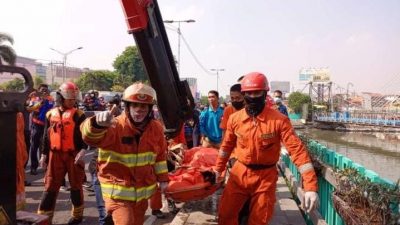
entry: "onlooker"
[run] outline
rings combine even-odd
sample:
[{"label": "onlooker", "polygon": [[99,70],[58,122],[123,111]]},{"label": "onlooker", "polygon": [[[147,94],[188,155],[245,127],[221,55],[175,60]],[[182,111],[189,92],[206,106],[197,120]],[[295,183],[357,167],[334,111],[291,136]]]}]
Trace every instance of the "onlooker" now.
[{"label": "onlooker", "polygon": [[[109,225],[113,224],[112,217],[111,215],[106,212],[105,203],[102,194],[102,192],[99,179],[98,178],[97,172],[98,154],[98,148],[95,148],[93,156],[89,164],[88,169],[91,175],[92,181],[93,191],[94,189],[96,199],[96,203],[99,214],[99,225]],[[111,111],[113,109],[113,115],[114,117],[119,116],[122,112],[120,106],[121,100],[119,96],[120,95],[116,95],[106,104],[107,108],[107,110]],[[116,108],[112,108],[114,107],[114,104]]]},{"label": "onlooker", "polygon": [[223,109],[218,105],[219,94],[216,90],[212,90],[208,92],[208,97],[209,107],[201,112],[200,119],[200,128],[201,142],[203,147],[210,147],[219,148],[222,138],[222,129],[219,127],[223,113]]},{"label": "onlooker", "polygon": [[48,84],[40,84],[37,92],[31,94],[30,99],[28,99],[28,103],[26,107],[27,111],[31,112],[31,124],[30,129],[31,127],[30,142],[30,158],[31,162],[30,173],[32,175],[37,175],[38,161],[38,151],[44,131],[44,126],[46,113],[54,106],[54,100],[49,94]]},{"label": "onlooker", "polygon": [[277,110],[281,112],[283,114],[287,116],[288,116],[288,114],[286,106],[283,104],[282,99],[282,95],[283,95],[282,91],[278,90],[275,90],[274,93],[274,101],[277,107]]}]

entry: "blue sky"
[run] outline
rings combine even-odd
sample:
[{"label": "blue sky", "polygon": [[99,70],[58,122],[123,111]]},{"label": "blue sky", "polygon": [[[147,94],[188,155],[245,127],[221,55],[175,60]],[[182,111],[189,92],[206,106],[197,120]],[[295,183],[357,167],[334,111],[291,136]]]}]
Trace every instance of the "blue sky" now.
[{"label": "blue sky", "polygon": [[[224,0],[159,0],[160,8],[164,19],[182,20],[195,19],[195,23],[181,24],[181,30],[185,39],[204,68],[224,68],[225,72],[220,72],[219,90],[224,94],[240,75],[253,71],[264,72],[270,80],[283,81],[291,81],[295,89],[301,89],[305,86],[297,81],[300,68],[317,67],[329,67],[331,80],[345,88],[348,82],[354,83],[354,91],[367,91],[400,93],[400,1],[394,0],[347,0],[326,1],[308,0],[295,1],[283,0],[254,0],[250,1]],[[82,50],[77,51],[68,56],[68,65],[96,69],[112,69],[111,65],[116,56],[123,51],[126,46],[134,44],[133,37],[127,34],[127,28],[119,1],[113,0],[43,0],[39,1],[23,0],[3,0],[1,4],[0,31],[12,34],[15,39],[15,49],[19,55],[46,60],[61,60],[61,56],[48,48],[51,47],[66,52],[82,45]],[[216,77],[205,71],[195,61],[182,40],[181,45],[181,77],[197,77],[200,90],[204,93],[211,89],[216,89]],[[173,53],[177,54],[177,33],[169,25],[167,30]]]}]

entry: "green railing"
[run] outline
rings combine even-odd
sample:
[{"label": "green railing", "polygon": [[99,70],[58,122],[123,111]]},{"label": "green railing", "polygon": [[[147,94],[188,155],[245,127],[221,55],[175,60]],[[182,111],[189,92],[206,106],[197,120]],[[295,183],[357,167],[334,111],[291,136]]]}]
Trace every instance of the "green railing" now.
[{"label": "green railing", "polygon": [[[366,169],[361,165],[352,161],[352,160],[338,153],[315,141],[310,139],[307,144],[310,153],[316,156],[327,166],[331,167],[327,173],[326,167],[323,175],[318,177],[319,191],[320,202],[319,213],[328,225],[346,225],[339,214],[335,211],[332,200],[332,193],[336,187],[336,182],[333,174],[333,170],[341,170],[347,168],[354,168],[363,176],[367,177],[370,181],[392,185],[395,185],[391,181],[382,178],[374,171]],[[287,154],[282,154],[281,159],[285,164],[297,181],[301,181],[301,176],[296,167]],[[313,224],[309,218],[306,218],[308,224]]]}]

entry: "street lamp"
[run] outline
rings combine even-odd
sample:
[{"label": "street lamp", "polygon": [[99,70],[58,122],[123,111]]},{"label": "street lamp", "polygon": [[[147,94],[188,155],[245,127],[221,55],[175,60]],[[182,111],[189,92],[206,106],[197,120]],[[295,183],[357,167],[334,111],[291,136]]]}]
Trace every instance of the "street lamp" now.
[{"label": "street lamp", "polygon": [[177,34],[178,32],[178,74],[180,74],[180,45],[181,35],[180,24],[183,23],[192,23],[196,21],[192,19],[188,19],[190,20],[164,20],[164,23],[178,23]]},{"label": "street lamp", "polygon": [[217,93],[218,91],[218,87],[219,73],[221,71],[225,71],[225,69],[221,68],[216,68],[214,69],[210,69],[210,71],[216,72],[217,80]]},{"label": "street lamp", "polygon": [[83,47],[80,47],[76,48],[67,52],[64,52],[66,53],[60,51],[53,48],[49,48],[52,50],[62,55],[63,57],[63,82],[65,82],[66,76],[66,66],[67,56],[73,52],[77,50],[83,49]]}]

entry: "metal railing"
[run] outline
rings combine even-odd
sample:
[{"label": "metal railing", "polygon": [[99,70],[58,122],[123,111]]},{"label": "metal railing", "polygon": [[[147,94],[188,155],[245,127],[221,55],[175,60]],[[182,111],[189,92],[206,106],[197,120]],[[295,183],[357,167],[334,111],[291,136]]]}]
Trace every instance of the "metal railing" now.
[{"label": "metal railing", "polygon": [[[308,142],[308,148],[311,154],[317,155],[327,167],[324,167],[322,171],[322,175],[318,177],[320,204],[318,212],[328,225],[345,225],[345,223],[339,214],[335,210],[333,205],[332,194],[337,186],[334,170],[342,170],[346,168],[354,168],[363,176],[374,182],[395,185],[392,181],[382,178],[375,172],[364,167],[341,154],[337,153],[323,145],[311,139]],[[281,154],[281,159],[290,172],[289,172],[297,181],[301,181],[301,176],[298,170],[287,154]],[[315,219],[310,216],[306,216],[307,224],[315,224]],[[299,196],[298,190],[296,195]]]},{"label": "metal railing", "polygon": [[380,112],[333,112],[331,113],[321,113],[315,114],[314,120],[319,121],[333,122],[348,123],[364,125],[385,126],[396,127],[400,127],[400,113]]}]

